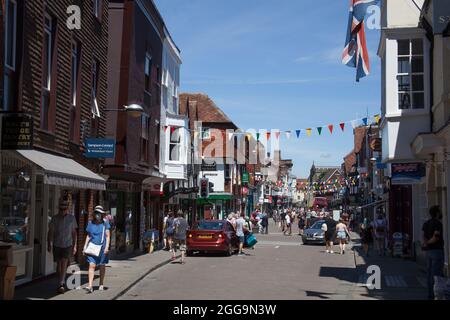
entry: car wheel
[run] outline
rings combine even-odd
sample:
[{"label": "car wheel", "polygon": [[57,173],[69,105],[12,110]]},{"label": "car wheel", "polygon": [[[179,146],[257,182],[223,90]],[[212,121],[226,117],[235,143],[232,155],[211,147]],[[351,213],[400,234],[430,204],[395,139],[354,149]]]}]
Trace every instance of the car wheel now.
[{"label": "car wheel", "polygon": [[303,245],[308,245],[308,242],[305,240],[303,240]]},{"label": "car wheel", "polygon": [[232,256],[234,254],[234,250],[232,245],[231,242],[228,246],[228,249],[226,253],[227,256]]},{"label": "car wheel", "polygon": [[189,250],[187,252],[186,250],[186,254],[188,257],[192,257],[193,255],[193,251]]}]

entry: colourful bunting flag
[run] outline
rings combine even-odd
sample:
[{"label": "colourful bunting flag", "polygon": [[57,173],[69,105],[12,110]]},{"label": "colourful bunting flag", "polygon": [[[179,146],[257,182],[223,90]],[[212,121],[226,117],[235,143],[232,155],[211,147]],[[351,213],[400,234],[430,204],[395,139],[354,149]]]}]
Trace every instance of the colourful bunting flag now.
[{"label": "colourful bunting flag", "polygon": [[318,132],[320,136],[322,132],[322,127],[317,127],[317,130]]},{"label": "colourful bunting flag", "polygon": [[174,132],[176,128],[175,127],[171,127],[171,133],[173,133]]},{"label": "colourful bunting flag", "polygon": [[165,126],[164,129],[165,134],[168,128],[168,126]]},{"label": "colourful bunting flag", "polygon": [[279,139],[281,132],[277,131],[276,133],[275,131],[275,136],[277,140]]},{"label": "colourful bunting flag", "polygon": [[333,133],[334,126],[333,125],[329,125],[328,128],[330,132],[330,134],[334,134]]},{"label": "colourful bunting flag", "polygon": [[369,125],[368,124],[368,118],[363,118],[362,120],[365,126]]},{"label": "colourful bunting flag", "polygon": [[355,120],[351,121],[351,122],[353,129],[356,129],[358,125],[358,120]]},{"label": "colourful bunting flag", "polygon": [[268,132],[266,134],[266,139],[269,140],[271,135],[271,134],[272,133]]},{"label": "colourful bunting flag", "polygon": [[298,137],[299,139],[301,132],[301,130],[296,130],[297,139]]},{"label": "colourful bunting flag", "polygon": [[341,123],[340,126],[341,130],[344,131],[345,127],[345,123]]},{"label": "colourful bunting flag", "polygon": [[261,140],[260,139],[260,133],[256,133],[257,141]]},{"label": "colourful bunting flag", "polygon": [[376,115],[374,116],[376,124],[379,124],[381,117],[380,119],[380,115]]},{"label": "colourful bunting flag", "polygon": [[285,134],[286,134],[286,138],[289,139],[290,139],[291,133],[291,131],[286,131]]},{"label": "colourful bunting flag", "polygon": [[313,129],[310,128],[306,129],[306,130],[308,137],[310,137],[312,132],[312,130]]}]

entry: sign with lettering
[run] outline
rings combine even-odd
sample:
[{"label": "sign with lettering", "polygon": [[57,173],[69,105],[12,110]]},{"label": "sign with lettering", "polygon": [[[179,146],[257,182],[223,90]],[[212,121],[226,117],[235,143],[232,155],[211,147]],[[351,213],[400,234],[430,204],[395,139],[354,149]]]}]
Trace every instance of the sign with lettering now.
[{"label": "sign with lettering", "polygon": [[242,178],[242,183],[249,183],[249,174],[247,173],[243,173]]},{"label": "sign with lettering", "polygon": [[394,163],[391,165],[392,179],[392,184],[413,184],[420,183],[426,174],[426,169],[424,163]]},{"label": "sign with lettering", "polygon": [[434,34],[440,34],[444,33],[447,29],[450,23],[450,6],[448,2],[448,0],[433,0],[433,30]]},{"label": "sign with lettering", "polygon": [[1,116],[2,125],[1,134],[1,150],[27,150],[32,149],[33,145],[33,121],[31,115],[25,114],[14,113],[14,114],[3,113]]},{"label": "sign with lettering", "polygon": [[85,156],[88,158],[98,158],[102,159],[113,158],[115,157],[115,149],[116,143],[114,139],[96,139],[90,138],[92,139],[86,139],[85,145],[86,149]]}]

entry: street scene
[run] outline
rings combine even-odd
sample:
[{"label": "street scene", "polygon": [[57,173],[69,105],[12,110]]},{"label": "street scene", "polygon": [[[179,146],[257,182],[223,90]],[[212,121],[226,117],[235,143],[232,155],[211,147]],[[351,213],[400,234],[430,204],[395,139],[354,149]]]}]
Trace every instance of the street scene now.
[{"label": "street scene", "polygon": [[[58,1],[2,0],[0,8],[0,257],[0,300],[113,301],[247,301],[450,300],[450,67],[450,6],[447,0],[373,0],[305,1],[109,0]],[[319,19],[327,28],[316,28]]]}]

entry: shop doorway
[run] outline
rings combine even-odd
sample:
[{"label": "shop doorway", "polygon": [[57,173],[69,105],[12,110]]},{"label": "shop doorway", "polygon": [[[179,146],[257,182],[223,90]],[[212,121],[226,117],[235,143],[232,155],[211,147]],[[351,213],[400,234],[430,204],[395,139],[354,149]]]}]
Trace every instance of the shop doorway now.
[{"label": "shop doorway", "polygon": [[44,252],[42,251],[46,250],[46,236],[44,233],[44,214],[43,197],[44,191],[43,176],[39,175],[36,178],[36,193],[34,225],[33,254],[33,272],[32,277],[37,278],[43,276],[44,270],[44,266],[43,262]]}]

